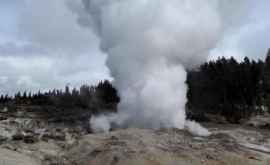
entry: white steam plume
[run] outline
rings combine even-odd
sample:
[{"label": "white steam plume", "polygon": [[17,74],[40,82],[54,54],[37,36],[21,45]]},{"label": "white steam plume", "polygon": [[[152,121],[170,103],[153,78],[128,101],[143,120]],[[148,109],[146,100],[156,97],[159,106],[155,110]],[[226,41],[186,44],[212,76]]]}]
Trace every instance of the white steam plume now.
[{"label": "white steam plume", "polygon": [[[189,69],[197,65],[206,60],[210,50],[213,49],[221,38],[226,28],[237,25],[237,17],[242,15],[238,12],[234,12],[241,6],[242,12],[244,11],[243,4],[248,4],[247,1],[237,1],[237,3],[231,0],[226,1],[218,0],[83,0],[84,12],[80,11],[79,21],[81,25],[92,28],[99,38],[102,51],[108,54],[107,65],[109,68],[115,84],[120,94],[121,102],[118,108],[120,116],[126,116],[122,124],[126,126],[155,128],[166,127],[174,127],[182,129],[186,126],[199,134],[208,135],[207,130],[202,130],[199,125],[185,121],[185,112],[186,94],[187,88],[185,83],[186,77],[186,73],[185,69]],[[229,8],[236,15],[231,15],[227,12]]]}]

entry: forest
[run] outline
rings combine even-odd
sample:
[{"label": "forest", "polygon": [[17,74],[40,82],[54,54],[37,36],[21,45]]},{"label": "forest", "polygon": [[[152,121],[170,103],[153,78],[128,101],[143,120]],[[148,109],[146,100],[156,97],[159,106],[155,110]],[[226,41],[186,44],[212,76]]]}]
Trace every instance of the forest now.
[{"label": "forest", "polygon": [[[240,62],[236,61],[233,57],[227,59],[223,57],[216,60],[207,62],[195,69],[188,71],[187,80],[188,91],[187,94],[188,101],[186,105],[187,117],[191,119],[202,121],[207,119],[207,114],[221,116],[231,123],[239,123],[242,119],[246,119],[254,115],[264,113],[268,111],[270,112],[270,50],[264,62],[260,60],[256,61],[250,59],[246,57]],[[64,90],[59,90],[55,89],[45,92],[29,93],[31,92],[17,92],[14,96],[2,95],[0,97],[0,105],[3,106],[50,106],[67,111],[76,109],[83,109],[93,114],[112,112],[117,112],[117,105],[120,101],[117,91],[108,80],[100,81],[96,86],[83,85],[78,89],[71,89],[67,85]]]},{"label": "forest", "polygon": [[96,114],[106,112],[117,112],[117,104],[119,103],[120,99],[118,95],[116,90],[108,80],[100,81],[96,86],[83,85],[78,89],[74,88],[72,89],[68,86],[66,86],[64,91],[62,90],[58,90],[54,89],[47,92],[40,92],[35,93],[27,92],[26,91],[22,93],[20,92],[16,93],[13,97],[6,95],[0,95],[0,104],[3,106],[7,106],[11,107],[18,106],[36,106],[53,107],[58,109],[62,109],[64,111],[68,111],[76,109],[83,109],[89,111],[93,114]]},{"label": "forest", "polygon": [[210,61],[202,65],[197,69],[188,72],[187,82],[189,89],[187,94],[188,102],[186,106],[188,116],[197,120],[204,120],[206,114],[210,114],[224,116],[230,123],[238,123],[243,119],[247,119],[253,115],[260,114],[267,112],[270,112],[270,50],[265,60],[266,61],[257,60],[259,61],[250,60],[246,56],[242,62],[238,62],[232,57],[228,59],[223,57],[215,61]]}]

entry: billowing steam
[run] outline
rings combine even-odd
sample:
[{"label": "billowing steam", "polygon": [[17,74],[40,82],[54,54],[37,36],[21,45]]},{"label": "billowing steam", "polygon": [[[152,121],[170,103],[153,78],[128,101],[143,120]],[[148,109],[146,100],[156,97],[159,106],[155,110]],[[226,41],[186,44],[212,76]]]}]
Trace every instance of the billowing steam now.
[{"label": "billowing steam", "polygon": [[[227,16],[236,11],[240,11],[239,6],[244,10],[242,0],[235,2],[231,0],[226,1],[218,0],[83,0],[84,10],[80,12],[79,23],[92,29],[100,39],[100,43],[102,51],[108,54],[107,64],[114,79],[114,83],[120,93],[121,101],[119,107],[119,113],[116,117],[108,116],[95,117],[91,119],[92,129],[99,131],[105,131],[109,129],[110,123],[115,122],[123,126],[134,127],[152,128],[171,127],[182,128],[186,127],[193,132],[202,135],[207,135],[209,132],[195,123],[185,120],[185,108],[187,87],[185,83],[186,77],[186,70],[196,66],[207,59],[209,53],[216,45],[221,38],[226,28],[237,24],[237,17],[241,16],[240,12],[235,15]],[[226,12],[231,9],[230,13]],[[246,5],[248,1],[244,1]]]}]

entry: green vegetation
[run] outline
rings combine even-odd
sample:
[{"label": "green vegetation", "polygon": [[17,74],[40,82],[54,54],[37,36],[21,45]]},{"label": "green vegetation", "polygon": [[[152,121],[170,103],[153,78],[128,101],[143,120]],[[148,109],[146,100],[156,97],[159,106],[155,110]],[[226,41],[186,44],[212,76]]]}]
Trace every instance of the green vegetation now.
[{"label": "green vegetation", "polygon": [[46,92],[40,92],[32,94],[25,92],[22,95],[21,92],[16,93],[14,97],[10,97],[7,95],[0,97],[0,104],[10,106],[48,106],[66,110],[71,109],[84,109],[88,110],[92,113],[109,112],[116,112],[117,104],[120,100],[116,90],[109,81],[105,80],[100,82],[97,86],[91,86],[85,85],[81,86],[79,90],[75,89],[70,90],[68,86],[65,87],[65,91],[59,90],[54,90]]},{"label": "green vegetation", "polygon": [[203,120],[207,114],[220,115],[225,117],[230,122],[235,123],[239,123],[241,119],[245,119],[255,114],[262,113],[267,110],[270,111],[270,50],[265,62],[258,60],[260,61],[249,60],[246,56],[242,62],[238,62],[233,58],[228,59],[222,58],[215,61],[211,61],[201,65],[199,69],[190,71],[188,72],[187,83],[189,87],[187,96],[188,98],[187,109],[188,117],[196,119]]}]

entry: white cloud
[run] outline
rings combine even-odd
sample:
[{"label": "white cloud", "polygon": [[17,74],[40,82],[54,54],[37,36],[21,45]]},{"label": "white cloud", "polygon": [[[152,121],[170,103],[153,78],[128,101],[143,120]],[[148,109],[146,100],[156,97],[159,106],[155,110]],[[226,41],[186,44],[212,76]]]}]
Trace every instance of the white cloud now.
[{"label": "white cloud", "polygon": [[[0,85],[1,83],[0,93],[8,93],[12,94],[20,90],[34,91],[43,90],[47,90],[53,88],[63,88],[67,84],[78,87],[79,85],[87,83],[88,84],[94,84],[103,79],[107,77],[108,73],[107,69],[102,68],[104,59],[99,62],[90,63],[92,57],[88,55],[81,55],[80,58],[65,58],[65,56],[60,57],[42,56],[25,56],[20,57],[16,56],[11,56],[7,57],[0,56]],[[80,59],[84,57],[84,60]]]},{"label": "white cloud", "polygon": [[98,45],[99,41],[91,31],[78,25],[76,15],[70,10],[66,4],[67,0],[25,0],[10,3],[6,9],[8,13],[14,12],[15,5],[18,10],[12,16],[9,14],[6,18],[11,26],[12,33],[0,30],[0,35],[2,38],[0,42],[0,85],[1,83],[0,93],[8,93],[12,94],[20,90],[34,91],[43,90],[54,88],[62,88],[67,84],[74,86],[78,86],[85,83],[92,84],[96,83],[101,80],[109,77],[108,69],[104,66],[106,56],[99,51]]},{"label": "white cloud", "polygon": [[242,15],[241,18],[245,23],[241,26],[235,31],[229,31],[225,33],[223,40],[220,41],[215,49],[211,53],[210,59],[215,59],[220,56],[230,57],[232,56],[241,61],[246,56],[253,59],[260,59],[264,60],[267,52],[270,47],[270,23],[268,20],[270,15],[269,4],[270,6],[270,1],[264,0],[260,0],[258,1],[252,1],[249,12],[249,17],[247,20],[247,15]]}]

